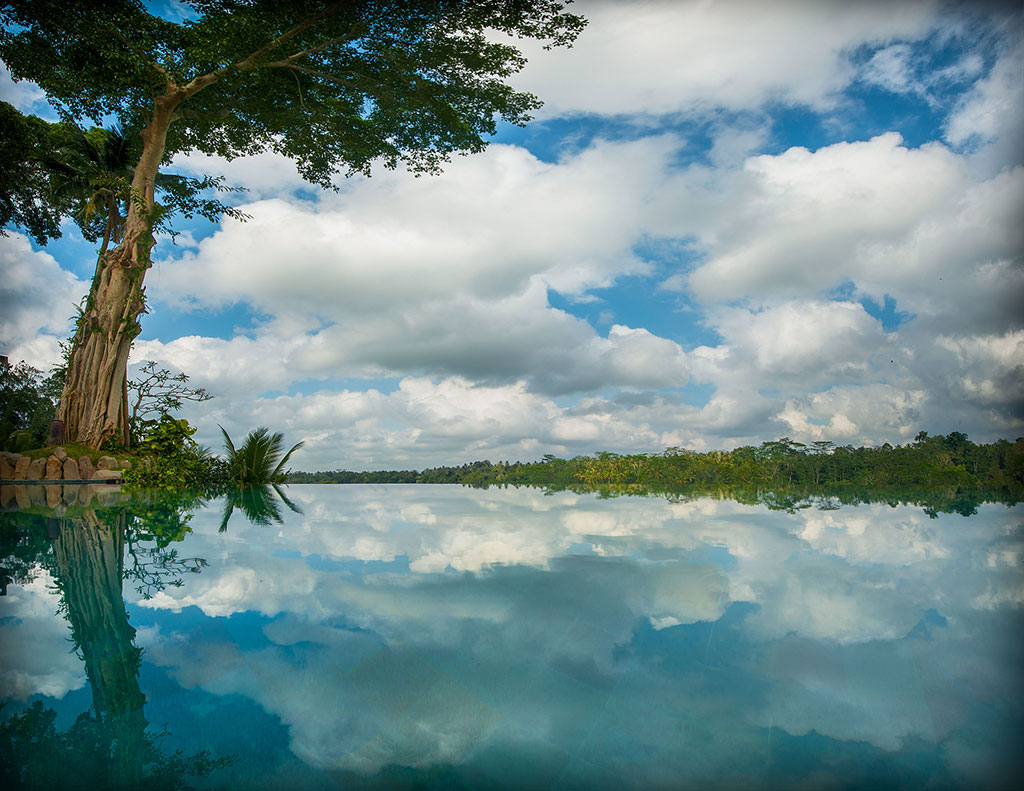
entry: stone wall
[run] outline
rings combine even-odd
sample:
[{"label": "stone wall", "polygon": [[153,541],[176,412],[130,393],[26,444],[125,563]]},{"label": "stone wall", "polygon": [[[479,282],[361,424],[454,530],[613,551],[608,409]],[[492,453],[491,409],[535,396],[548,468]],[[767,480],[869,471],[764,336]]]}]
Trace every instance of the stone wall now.
[{"label": "stone wall", "polygon": [[0,481],[9,482],[42,481],[73,481],[77,482],[100,481],[123,481],[123,473],[131,464],[130,459],[119,460],[111,456],[102,456],[95,465],[88,455],[77,459],[69,457],[64,447],[56,447],[50,456],[33,459],[16,453],[0,452]]}]

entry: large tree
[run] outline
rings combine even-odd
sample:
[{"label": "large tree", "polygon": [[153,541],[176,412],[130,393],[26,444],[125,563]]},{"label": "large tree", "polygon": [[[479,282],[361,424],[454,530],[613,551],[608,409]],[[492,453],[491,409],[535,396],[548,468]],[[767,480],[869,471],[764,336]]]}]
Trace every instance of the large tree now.
[{"label": "large tree", "polygon": [[177,153],[194,150],[231,158],[271,150],[292,158],[304,179],[329,189],[337,173],[369,173],[373,165],[395,168],[401,163],[416,173],[437,171],[452,152],[482,151],[499,118],[521,125],[540,103],[533,95],[513,90],[505,81],[526,63],[513,39],[535,38],[554,46],[570,44],[585,23],[556,0],[346,0],[335,4],[302,0],[187,0],[183,21],[155,17],[137,0],[62,1],[22,0],[0,4],[0,55],[15,78],[36,81],[67,123],[117,121],[124,130],[136,130],[139,146],[118,243],[102,255],[76,331],[58,416],[65,424],[66,437],[96,447],[118,431],[126,437],[128,416],[124,396],[127,360],[145,306],[143,283],[163,209],[155,200],[159,171]]}]

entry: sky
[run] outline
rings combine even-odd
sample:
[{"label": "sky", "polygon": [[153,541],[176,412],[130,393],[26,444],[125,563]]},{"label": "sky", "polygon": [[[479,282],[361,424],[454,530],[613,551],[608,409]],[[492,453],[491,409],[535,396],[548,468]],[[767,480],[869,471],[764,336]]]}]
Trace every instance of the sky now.
[{"label": "sky", "polygon": [[[262,424],[306,445],[291,458],[293,469],[391,469],[595,453],[728,448],[780,438],[859,445],[911,442],[917,433],[966,432],[975,442],[1024,436],[1024,17],[1019,3],[918,1],[746,0],[579,1],[574,7],[590,20],[573,49],[548,51],[526,41],[527,66],[511,82],[546,102],[526,128],[503,125],[484,153],[454,158],[442,175],[417,178],[401,170],[339,180],[337,193],[304,185],[290,161],[271,153],[228,162],[196,153],[175,158],[178,173],[219,175],[247,190],[232,199],[251,219],[179,223],[177,239],[160,238],[147,279],[148,308],[128,373],[147,359],[186,374],[215,398],[183,409],[201,443],[220,448],[219,423],[235,438]],[[44,370],[54,363],[95,265],[95,248],[68,224],[63,237],[40,249],[14,229],[0,240],[0,352]],[[0,97],[27,112],[54,117],[38,87],[13,81],[0,67]]]}]

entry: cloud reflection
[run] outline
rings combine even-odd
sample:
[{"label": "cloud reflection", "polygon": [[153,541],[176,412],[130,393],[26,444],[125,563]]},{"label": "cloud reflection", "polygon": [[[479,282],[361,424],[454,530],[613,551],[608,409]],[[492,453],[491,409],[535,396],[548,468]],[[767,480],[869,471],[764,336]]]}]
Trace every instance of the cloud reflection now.
[{"label": "cloud reflection", "polygon": [[[970,746],[980,731],[976,702],[997,690],[1019,696],[1019,647],[1013,631],[1021,626],[1020,510],[987,505],[972,519],[880,505],[788,514],[728,501],[605,500],[570,493],[443,487],[292,487],[305,515],[289,514],[281,528],[246,526],[216,535],[217,509],[195,515],[189,551],[210,559],[210,567],[183,589],[170,589],[137,605],[164,611],[145,656],[188,688],[250,697],[289,726],[292,752],[313,766],[370,775],[392,765],[490,767],[500,754],[533,755],[547,780],[602,765],[626,776],[638,754],[650,756],[644,771],[697,780],[736,771],[759,777],[770,765],[772,739],[818,735],[890,754],[918,740],[932,749],[929,760],[977,781],[1003,757],[996,746],[986,761]],[[255,610],[266,620],[258,646],[204,639],[176,628],[174,614],[191,605],[216,618]],[[1014,708],[997,705],[995,716],[1013,722]],[[668,730],[649,741],[652,722]],[[950,745],[940,759],[936,744]]]}]

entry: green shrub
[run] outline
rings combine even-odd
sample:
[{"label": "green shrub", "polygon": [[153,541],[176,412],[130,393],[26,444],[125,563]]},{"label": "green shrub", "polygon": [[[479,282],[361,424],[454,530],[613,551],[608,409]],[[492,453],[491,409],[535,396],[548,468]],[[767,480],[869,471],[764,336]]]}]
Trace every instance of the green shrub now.
[{"label": "green shrub", "polygon": [[202,489],[225,482],[228,476],[226,463],[212,454],[208,449],[198,445],[192,438],[196,430],[184,419],[175,419],[165,413],[160,419],[144,422],[145,433],[141,443],[139,458],[125,474],[126,483],[132,488],[160,489],[177,491]]}]

